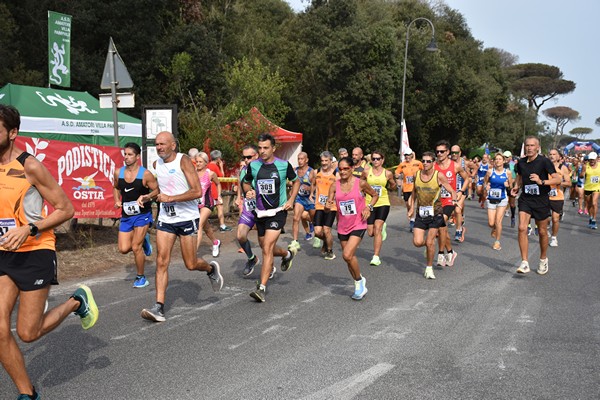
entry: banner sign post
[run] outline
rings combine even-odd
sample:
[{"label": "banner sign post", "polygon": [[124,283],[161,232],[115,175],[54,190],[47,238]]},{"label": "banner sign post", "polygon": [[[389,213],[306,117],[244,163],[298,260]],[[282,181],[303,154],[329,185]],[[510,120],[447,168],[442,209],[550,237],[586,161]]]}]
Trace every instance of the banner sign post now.
[{"label": "banner sign post", "polygon": [[50,84],[65,87],[70,87],[70,79],[71,75],[70,66],[70,51],[71,25],[72,17],[69,15],[48,11],[48,71]]}]

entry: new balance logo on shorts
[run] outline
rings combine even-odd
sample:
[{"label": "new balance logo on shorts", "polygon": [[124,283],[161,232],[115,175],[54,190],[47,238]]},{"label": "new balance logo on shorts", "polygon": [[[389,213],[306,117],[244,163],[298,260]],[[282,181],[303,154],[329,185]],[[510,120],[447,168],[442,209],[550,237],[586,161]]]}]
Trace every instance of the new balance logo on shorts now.
[{"label": "new balance logo on shorts", "polygon": [[35,286],[42,285],[43,285],[44,281],[43,279],[37,279],[34,283]]}]

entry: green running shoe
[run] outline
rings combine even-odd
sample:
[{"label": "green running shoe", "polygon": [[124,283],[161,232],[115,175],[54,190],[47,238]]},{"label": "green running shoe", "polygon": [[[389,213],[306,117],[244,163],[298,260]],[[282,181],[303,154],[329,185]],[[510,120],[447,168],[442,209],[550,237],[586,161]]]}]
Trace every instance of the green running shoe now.
[{"label": "green running shoe", "polygon": [[74,313],[81,318],[81,322],[83,329],[87,330],[94,326],[98,319],[99,313],[98,308],[91,291],[89,287],[85,285],[81,285],[73,294],[71,297],[80,302],[80,307]]}]

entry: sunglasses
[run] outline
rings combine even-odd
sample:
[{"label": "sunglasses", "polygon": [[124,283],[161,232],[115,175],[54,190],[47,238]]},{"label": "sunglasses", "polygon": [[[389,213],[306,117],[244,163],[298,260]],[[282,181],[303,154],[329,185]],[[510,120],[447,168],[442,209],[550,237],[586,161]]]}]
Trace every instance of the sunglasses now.
[{"label": "sunglasses", "polygon": [[461,153],[457,151],[454,151],[449,154],[456,155],[460,154]]},{"label": "sunglasses", "polygon": [[351,167],[339,167],[338,169],[341,171],[347,171],[351,169]]},{"label": "sunglasses", "polygon": [[242,156],[242,158],[248,160],[253,158],[254,156],[255,155],[251,155],[249,156]]},{"label": "sunglasses", "polygon": [[433,163],[433,160],[422,160],[422,163],[426,164],[431,163]]},{"label": "sunglasses", "polygon": [[372,161],[378,161],[382,160],[382,157],[372,157],[372,159],[371,157]]},{"label": "sunglasses", "polygon": [[435,153],[438,154],[442,154],[446,152],[448,150],[436,150]]},{"label": "sunglasses", "polygon": [[412,154],[404,154],[405,157],[411,157],[414,155]]}]

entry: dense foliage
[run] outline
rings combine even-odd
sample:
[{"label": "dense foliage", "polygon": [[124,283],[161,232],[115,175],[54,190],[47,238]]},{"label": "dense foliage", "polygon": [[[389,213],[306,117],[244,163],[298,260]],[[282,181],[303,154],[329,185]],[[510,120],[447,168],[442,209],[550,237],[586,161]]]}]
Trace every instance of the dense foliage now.
[{"label": "dense foliage", "polygon": [[[432,148],[436,141],[444,138],[465,148],[475,148],[486,142],[516,153],[524,136],[541,131],[537,118],[537,106],[546,98],[574,89],[574,83],[563,79],[559,68],[534,64],[515,67],[516,57],[499,49],[486,49],[472,36],[462,14],[443,4],[414,0],[393,2],[382,0],[313,0],[304,13],[295,14],[283,0],[78,0],[8,0],[0,5],[0,85],[7,83],[47,86],[47,9],[73,15],[71,54],[72,89],[97,93],[111,35],[135,83],[137,108],[129,113],[139,116],[141,105],[178,104],[181,147],[202,147],[207,140],[220,147],[232,162],[241,142],[252,140],[261,126],[245,131],[231,122],[252,117],[247,113],[254,106],[275,123],[304,134],[304,147],[313,160],[321,150],[360,146],[367,152],[378,149],[387,154],[388,163],[394,162],[399,146],[402,82],[407,24],[416,18],[425,17],[434,22],[438,53],[425,51],[431,35],[429,24],[412,23],[408,50],[405,113],[411,146],[419,153]],[[545,89],[542,79],[555,85]],[[546,78],[536,79],[536,70]]]}]

